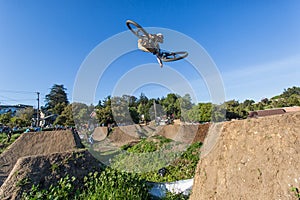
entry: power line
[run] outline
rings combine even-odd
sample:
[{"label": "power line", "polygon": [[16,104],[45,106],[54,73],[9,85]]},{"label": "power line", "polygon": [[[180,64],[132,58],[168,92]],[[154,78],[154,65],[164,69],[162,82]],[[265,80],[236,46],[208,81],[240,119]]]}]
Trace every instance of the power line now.
[{"label": "power line", "polygon": [[0,92],[13,93],[29,94],[34,94],[37,92],[28,91],[24,91],[10,90],[6,90],[0,89]]},{"label": "power line", "polygon": [[13,102],[16,101],[14,102],[19,101],[32,101],[37,99],[0,99],[0,101],[8,101]]}]

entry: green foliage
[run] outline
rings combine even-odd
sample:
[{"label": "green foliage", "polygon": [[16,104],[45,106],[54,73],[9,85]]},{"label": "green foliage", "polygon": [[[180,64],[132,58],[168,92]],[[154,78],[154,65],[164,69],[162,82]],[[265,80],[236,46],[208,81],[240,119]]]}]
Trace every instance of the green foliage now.
[{"label": "green foliage", "polygon": [[59,165],[55,163],[54,162],[51,166],[51,171],[54,172],[58,170],[59,169]]},{"label": "green foliage", "polygon": [[1,114],[0,117],[0,123],[2,124],[6,124],[6,125],[10,123],[12,116],[11,112],[6,112],[8,113]]},{"label": "green foliage", "polygon": [[158,136],[153,136],[152,139],[157,139],[157,141],[154,141],[150,140],[150,141],[146,139],[142,139],[139,143],[131,147],[127,146],[125,146],[122,148],[127,150],[127,152],[134,153],[145,153],[154,152],[162,148],[164,144],[172,142],[172,140],[168,138],[162,137],[164,136],[156,135]]},{"label": "green foliage", "polygon": [[17,133],[18,134],[12,134],[10,141],[8,143],[8,138],[6,134],[4,133],[0,133],[0,154],[10,145],[21,135]]},{"label": "green foliage", "polygon": [[139,114],[137,110],[137,108],[133,107],[129,107],[129,110],[130,116],[132,120],[135,124],[138,124],[139,122]]},{"label": "green foliage", "polygon": [[22,179],[17,182],[16,185],[17,187],[21,187],[26,185],[30,183],[30,179],[27,177],[26,177]]},{"label": "green foliage", "polygon": [[280,96],[284,98],[287,98],[293,95],[295,95],[300,96],[300,87],[293,86],[292,88],[284,89],[284,91]]},{"label": "green foliage", "polygon": [[189,112],[192,108],[193,107],[192,100],[189,94],[185,94],[183,97],[179,97],[178,100],[180,107],[180,119],[183,121],[190,121],[189,118]]},{"label": "green foliage", "polygon": [[174,115],[175,118],[180,118],[180,113],[181,109],[180,108],[180,104],[179,100],[180,96],[173,93],[169,93],[166,98],[162,99],[162,102],[161,102],[165,111],[168,117],[169,116]]},{"label": "green foliage", "polygon": [[299,200],[300,198],[300,193],[298,188],[293,186],[292,185],[291,190],[294,194],[296,198],[297,197]]},{"label": "green foliage", "polygon": [[65,93],[66,89],[63,85],[54,84],[51,89],[49,95],[48,93],[45,97],[46,106],[45,104],[45,109],[51,113],[60,115],[64,109],[65,106],[69,104],[69,103],[66,92]]},{"label": "green foliage", "polygon": [[74,184],[73,184],[76,179],[75,177],[69,178],[68,174],[65,178],[61,178],[58,182],[57,184],[54,184],[49,187],[49,189],[42,189],[37,185],[32,185],[32,187],[28,193],[23,193],[22,195],[22,199],[29,200],[40,200],[49,199],[47,200],[54,199],[62,199],[60,200],[67,199],[73,199],[73,197],[79,195],[79,190],[75,191]]},{"label": "green foliage", "polygon": [[119,172],[112,169],[108,168],[100,174],[99,177],[97,173],[91,174],[85,179],[85,187],[88,190],[84,190],[82,197],[84,199],[142,199],[149,199],[150,197],[148,193],[148,188],[143,180],[137,175],[124,172]]},{"label": "green foliage", "polygon": [[[154,113],[160,116],[166,115],[189,122],[207,122],[212,121],[216,122],[234,119],[247,118],[250,111],[290,106],[300,106],[300,87],[295,87],[285,89],[283,93],[270,99],[264,98],[259,102],[255,103],[255,101],[248,99],[241,103],[235,100],[230,100],[220,105],[216,105],[211,103],[200,103],[194,105],[189,94],[187,94],[182,97],[178,94],[170,93],[165,97],[154,99],[149,99],[143,92],[138,98],[128,95],[124,95],[120,97],[115,97],[107,96],[104,100],[99,102],[95,109],[98,123],[103,124],[106,126],[115,122],[122,124],[127,124],[138,123],[141,121],[148,122],[154,119]],[[83,124],[90,120],[89,114],[94,110],[84,105],[77,105],[73,104],[72,108],[67,106],[68,102],[63,85],[54,85],[51,90],[50,94],[46,95],[46,108],[53,113],[58,113],[59,115],[54,124],[73,126],[79,124]],[[24,124],[24,120],[18,119],[12,119],[7,116],[0,116],[0,121],[5,124],[13,121],[13,124]],[[157,108],[160,106],[163,109],[158,109],[154,112],[154,108],[153,103],[155,103]],[[77,116],[73,116],[74,112]]]},{"label": "green foliage", "polygon": [[29,126],[31,125],[31,121],[33,117],[34,113],[34,109],[31,107],[30,107],[17,111],[16,116],[13,118],[16,118],[16,123],[12,123],[20,127],[24,127]]},{"label": "green foliage", "polygon": [[188,200],[189,198],[189,196],[187,196],[181,193],[177,194],[174,194],[170,192],[167,192],[165,197],[161,199],[164,200]]},{"label": "green foliage", "polygon": [[165,167],[167,170],[167,174],[163,177],[159,175],[158,175],[157,171],[152,171],[140,174],[142,178],[143,178],[149,181],[158,182],[169,182],[179,180],[188,179],[194,177],[195,170],[198,162],[200,158],[200,149],[203,143],[197,142],[188,147],[186,151],[184,152],[178,157],[172,161],[169,165]]},{"label": "green foliage", "polygon": [[133,146],[133,147],[127,149],[128,152],[133,153],[146,153],[153,152],[157,150],[157,146],[155,142],[151,141],[147,141],[146,139],[142,139],[138,144]]},{"label": "green foliage", "polygon": [[130,115],[129,108],[129,104],[127,96],[124,96],[120,97],[113,97],[111,100],[111,107],[114,119],[118,124],[132,124],[132,119]]},{"label": "green foliage", "polygon": [[95,108],[96,108],[96,112],[97,118],[100,124],[104,124],[106,127],[109,124],[113,123],[113,116],[111,108],[111,97],[109,96],[104,99],[103,104],[100,100],[99,103]]},{"label": "green foliage", "polygon": [[49,189],[42,189],[37,185],[33,185],[30,191],[22,195],[23,199],[27,200],[32,199],[38,200],[47,199],[71,199],[69,200],[78,199],[86,200],[89,199],[99,200],[114,199],[139,199],[144,200],[150,199],[148,192],[148,188],[143,180],[139,177],[137,175],[123,172],[119,172],[110,168],[106,168],[105,170],[100,173],[96,172],[95,173],[91,173],[82,180],[81,181],[81,186],[74,187],[78,184],[75,184],[76,178],[74,177],[70,178],[67,176],[59,180],[57,184],[51,185]]},{"label": "green foliage", "polygon": [[[171,150],[173,149],[167,150],[169,145],[172,144],[176,147],[178,144],[174,145],[169,138],[167,139],[161,136],[156,136],[157,142],[143,140],[139,143],[132,147],[124,147],[124,149],[127,149],[127,153],[120,154],[113,159],[112,163],[112,167],[120,170],[124,170],[133,172],[138,173],[144,179],[149,181],[158,182],[173,181],[191,178],[195,175],[194,174],[195,170],[200,157],[200,149],[203,143],[197,142],[192,144],[183,152],[177,152]],[[160,176],[157,172],[162,166],[166,168],[168,172],[164,177]],[[144,144],[151,144],[153,149],[149,150],[147,145]],[[153,151],[155,146],[156,150]]]}]

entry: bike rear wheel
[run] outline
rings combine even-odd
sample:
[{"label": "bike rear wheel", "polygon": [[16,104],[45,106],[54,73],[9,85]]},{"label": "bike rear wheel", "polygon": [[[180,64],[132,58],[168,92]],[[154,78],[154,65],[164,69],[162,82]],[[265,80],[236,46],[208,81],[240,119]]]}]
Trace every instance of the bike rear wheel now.
[{"label": "bike rear wheel", "polygon": [[130,31],[134,34],[139,38],[141,38],[145,36],[149,39],[149,36],[147,32],[137,23],[131,20],[127,20],[126,23],[126,24]]},{"label": "bike rear wheel", "polygon": [[180,51],[182,52],[171,52],[163,53],[163,57],[162,55],[161,60],[164,62],[169,62],[179,60],[184,58],[188,56],[188,52],[184,51]]}]

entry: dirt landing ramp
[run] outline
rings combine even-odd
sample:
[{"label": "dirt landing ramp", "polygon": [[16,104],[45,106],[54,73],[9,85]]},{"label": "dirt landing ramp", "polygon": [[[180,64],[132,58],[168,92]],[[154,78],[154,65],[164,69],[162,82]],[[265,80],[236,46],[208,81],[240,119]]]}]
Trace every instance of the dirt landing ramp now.
[{"label": "dirt landing ramp", "polygon": [[95,128],[95,129],[93,133],[93,139],[97,141],[101,141],[105,139],[107,136],[107,127],[99,127]]},{"label": "dirt landing ramp", "polygon": [[15,164],[20,157],[35,155],[44,154],[48,154],[58,152],[63,152],[73,150],[75,150],[78,145],[75,141],[75,138],[70,130],[64,131],[56,131],[36,132],[24,133],[5,151],[0,155],[0,186],[2,184],[9,174]]},{"label": "dirt landing ramp", "polygon": [[300,112],[261,118],[227,122],[222,125],[220,136],[216,144],[206,156],[199,161],[194,180],[194,184],[190,200],[209,199],[220,199],[224,200],[241,199],[245,200],[249,199],[298,199],[292,191],[292,187],[300,188]]},{"label": "dirt landing ramp", "polygon": [[35,185],[39,185],[41,189],[48,189],[50,185],[56,183],[59,179],[67,176],[72,177],[72,176],[76,177],[75,186],[79,187],[83,185],[82,181],[84,177],[88,175],[90,172],[99,171],[103,168],[103,165],[97,160],[86,150],[76,150],[78,151],[69,152],[57,153],[45,155],[39,155],[19,158],[17,162],[13,169],[6,180],[3,184],[0,189],[0,199],[21,199],[21,193],[29,191],[33,184]]},{"label": "dirt landing ramp", "polygon": [[111,143],[116,146],[119,147],[123,146],[123,145],[131,143],[131,142],[139,140],[141,135],[134,125],[130,126],[118,127],[114,128],[113,132],[109,134],[108,138]]},{"label": "dirt landing ramp", "polygon": [[194,139],[196,136],[198,129],[198,125],[167,125],[163,127],[157,134],[173,140],[176,141],[182,142],[187,144],[192,143]]}]

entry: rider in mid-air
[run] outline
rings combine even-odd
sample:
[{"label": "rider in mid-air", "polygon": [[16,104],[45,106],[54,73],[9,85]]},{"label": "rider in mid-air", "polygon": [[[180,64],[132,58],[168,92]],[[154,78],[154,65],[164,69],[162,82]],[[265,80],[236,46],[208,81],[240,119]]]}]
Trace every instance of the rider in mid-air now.
[{"label": "rider in mid-air", "polygon": [[188,52],[184,51],[180,51],[174,52],[169,51],[161,50],[159,44],[164,42],[164,37],[161,33],[155,34],[149,34],[142,26],[135,22],[131,20],[127,20],[126,23],[127,26],[132,33],[139,38],[138,41],[138,48],[143,51],[148,52],[149,52],[155,55],[160,66],[161,67],[163,67],[163,62],[168,62],[180,60],[188,56]]},{"label": "rider in mid-air", "polygon": [[162,55],[159,45],[159,43],[163,43],[164,39],[164,36],[160,33],[156,34],[149,34],[148,33],[149,39],[145,36],[141,37],[143,38],[138,39],[138,48],[143,51],[152,53],[155,55],[156,55],[157,60],[161,68],[162,66],[163,68],[163,64],[161,59]]}]

